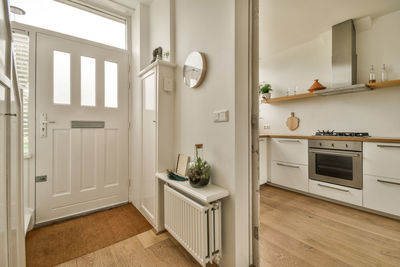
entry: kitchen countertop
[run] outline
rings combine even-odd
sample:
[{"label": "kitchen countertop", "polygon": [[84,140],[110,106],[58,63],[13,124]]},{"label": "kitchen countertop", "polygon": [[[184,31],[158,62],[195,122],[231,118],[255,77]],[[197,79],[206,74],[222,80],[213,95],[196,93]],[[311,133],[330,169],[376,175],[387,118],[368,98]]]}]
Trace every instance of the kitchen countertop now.
[{"label": "kitchen countertop", "polygon": [[258,137],[265,138],[282,138],[301,139],[322,140],[328,140],[347,141],[351,141],[372,142],[393,143],[400,143],[400,137],[395,138],[389,137],[351,137],[329,136],[318,136],[296,135],[288,135],[266,134],[262,134]]}]

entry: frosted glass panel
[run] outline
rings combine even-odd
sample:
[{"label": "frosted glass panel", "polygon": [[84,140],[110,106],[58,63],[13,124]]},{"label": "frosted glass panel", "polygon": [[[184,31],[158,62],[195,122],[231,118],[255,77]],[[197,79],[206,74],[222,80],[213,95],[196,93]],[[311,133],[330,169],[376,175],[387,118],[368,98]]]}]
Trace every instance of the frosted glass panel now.
[{"label": "frosted glass panel", "polygon": [[144,85],[145,91],[144,89],[145,95],[145,109],[148,110],[155,110],[155,99],[156,101],[155,91],[156,87],[155,82],[155,74],[153,74],[145,79],[144,81]]},{"label": "frosted glass panel", "polygon": [[54,51],[53,54],[53,100],[54,104],[70,104],[70,54],[58,51]]},{"label": "frosted glass panel", "polygon": [[105,107],[117,108],[118,106],[118,66],[116,63],[105,61],[105,66],[104,64],[105,72]]},{"label": "frosted glass panel", "polygon": [[[112,19],[68,5],[52,0],[10,0],[11,5],[19,7],[26,11],[26,15],[16,15],[12,14],[11,19],[18,22],[70,35],[105,44],[124,49],[126,49],[126,23],[124,20]],[[91,1],[95,3],[100,1]]]},{"label": "frosted glass panel", "polygon": [[84,106],[95,106],[96,104],[96,87],[95,83],[96,75],[96,62],[94,58],[87,57],[81,56],[81,105]]}]

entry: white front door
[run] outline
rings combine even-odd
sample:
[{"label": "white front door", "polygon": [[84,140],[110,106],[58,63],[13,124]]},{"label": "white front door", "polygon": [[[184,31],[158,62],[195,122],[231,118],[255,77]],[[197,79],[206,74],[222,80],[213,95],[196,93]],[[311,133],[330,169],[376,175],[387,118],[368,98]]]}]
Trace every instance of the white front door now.
[{"label": "white front door", "polygon": [[75,40],[37,33],[36,72],[36,178],[36,224],[89,211],[121,203],[128,202],[128,53],[122,50],[102,47]]}]

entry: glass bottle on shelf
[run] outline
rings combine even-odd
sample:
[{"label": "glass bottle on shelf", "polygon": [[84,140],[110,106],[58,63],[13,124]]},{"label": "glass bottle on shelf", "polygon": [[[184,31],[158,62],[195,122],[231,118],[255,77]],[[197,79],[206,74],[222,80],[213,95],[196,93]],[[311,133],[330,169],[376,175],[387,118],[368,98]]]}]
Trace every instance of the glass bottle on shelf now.
[{"label": "glass bottle on shelf", "polygon": [[376,77],[373,65],[371,65],[369,77],[369,83],[376,83]]},{"label": "glass bottle on shelf", "polygon": [[287,92],[287,96],[290,96],[290,90],[291,92],[290,87],[288,87]]},{"label": "glass bottle on shelf", "polygon": [[381,77],[381,81],[384,82],[388,80],[387,75],[386,67],[384,63],[382,67]]},{"label": "glass bottle on shelf", "polygon": [[206,160],[204,160],[203,151],[203,144],[196,144],[195,147],[195,155],[194,159],[190,162],[188,172],[188,176],[191,186],[196,187],[201,187],[205,186],[209,183],[210,179],[210,167]]}]

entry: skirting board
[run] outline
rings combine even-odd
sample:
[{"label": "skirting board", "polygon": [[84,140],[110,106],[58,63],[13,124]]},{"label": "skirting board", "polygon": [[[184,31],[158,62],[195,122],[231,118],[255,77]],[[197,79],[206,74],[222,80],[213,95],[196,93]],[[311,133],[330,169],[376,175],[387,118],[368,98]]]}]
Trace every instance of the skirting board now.
[{"label": "skirting board", "polygon": [[400,221],[400,216],[398,216],[378,211],[359,206],[355,205],[328,198],[314,194],[307,192],[305,192],[298,190],[275,184],[270,182],[268,182],[263,185],[268,185],[294,192],[308,196],[323,200],[337,204],[345,206],[352,208],[370,213],[371,213],[385,217],[386,217]]}]

